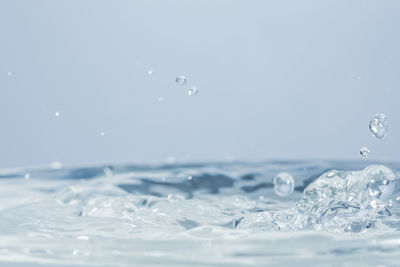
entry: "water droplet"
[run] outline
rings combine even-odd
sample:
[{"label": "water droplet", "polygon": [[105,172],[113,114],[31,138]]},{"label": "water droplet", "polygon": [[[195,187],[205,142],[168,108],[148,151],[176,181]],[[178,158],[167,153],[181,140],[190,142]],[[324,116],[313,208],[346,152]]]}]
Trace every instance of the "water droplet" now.
[{"label": "water droplet", "polygon": [[167,163],[170,164],[174,164],[175,162],[175,158],[173,156],[169,156],[168,158],[167,156]]},{"label": "water droplet", "polygon": [[56,111],[54,114],[55,117],[58,117],[62,114],[58,111]]},{"label": "water droplet", "polygon": [[370,151],[368,148],[364,147],[363,146],[360,150],[360,152],[359,152],[362,157],[367,158],[368,158]]},{"label": "water droplet", "polygon": [[8,76],[12,76],[13,74],[10,70],[7,74]]},{"label": "water droplet", "polygon": [[26,179],[30,179],[30,175],[31,177],[30,173],[26,173],[24,177]]},{"label": "water droplet", "polygon": [[162,102],[163,101],[163,97],[158,97],[157,100],[158,102]]},{"label": "water droplet", "polygon": [[50,168],[55,169],[60,169],[62,167],[62,163],[58,161],[55,161],[50,164]]},{"label": "water droplet", "polygon": [[148,75],[152,75],[153,74],[153,70],[149,70],[148,73]]},{"label": "water droplet", "polygon": [[191,87],[187,92],[187,94],[190,96],[195,95],[199,92],[198,91],[197,87]]},{"label": "water droplet", "polygon": [[179,85],[185,85],[187,82],[187,78],[185,76],[181,75],[179,75],[176,79],[176,83]]},{"label": "water droplet", "polygon": [[187,179],[188,180],[192,180],[193,177],[192,176],[188,176]]},{"label": "water droplet", "polygon": [[100,131],[100,136],[105,136],[106,133],[103,131],[101,133]]},{"label": "water droplet", "polygon": [[386,135],[388,126],[387,122],[386,115],[382,114],[375,114],[371,119],[369,125],[370,130],[373,136],[379,139],[383,139],[385,136]]},{"label": "water droplet", "polygon": [[294,188],[294,180],[292,176],[290,174],[286,173],[278,173],[274,178],[273,182],[274,186],[274,190],[277,195],[284,197],[289,195],[293,192]]}]

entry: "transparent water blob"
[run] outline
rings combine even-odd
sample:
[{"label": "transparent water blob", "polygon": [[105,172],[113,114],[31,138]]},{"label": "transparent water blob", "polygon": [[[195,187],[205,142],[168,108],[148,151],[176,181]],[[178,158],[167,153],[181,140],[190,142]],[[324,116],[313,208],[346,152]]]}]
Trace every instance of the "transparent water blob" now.
[{"label": "transparent water blob", "polygon": [[292,176],[290,174],[286,173],[283,172],[276,175],[273,180],[274,188],[274,192],[278,195],[284,197],[288,196],[289,195],[293,192],[294,188],[294,180]]},{"label": "transparent water blob", "polygon": [[191,87],[187,92],[187,94],[190,96],[195,95],[199,92],[198,91],[197,87]]},{"label": "transparent water blob", "polygon": [[379,139],[383,139],[386,136],[388,127],[386,115],[378,113],[378,114],[373,115],[371,119],[369,124],[369,128],[373,136]]},{"label": "transparent water blob", "polygon": [[103,130],[101,133],[100,131],[100,136],[105,136],[106,134]]},{"label": "transparent water blob", "polygon": [[187,82],[187,78],[185,76],[181,75],[179,75],[178,77],[177,75],[176,82],[178,85],[182,85],[182,86],[186,84]]},{"label": "transparent water blob", "polygon": [[31,174],[30,173],[26,173],[24,177],[26,179],[30,179]]},{"label": "transparent water blob", "polygon": [[58,111],[56,111],[54,114],[55,117],[58,117],[62,114]]},{"label": "transparent water blob", "polygon": [[7,74],[8,76],[12,76],[13,74],[10,70]]},{"label": "transparent water blob", "polygon": [[367,158],[368,158],[370,151],[368,148],[364,147],[363,146],[360,150],[360,152],[359,152],[362,157]]},{"label": "transparent water blob", "polygon": [[148,75],[152,75],[153,74],[153,70],[148,70]]}]

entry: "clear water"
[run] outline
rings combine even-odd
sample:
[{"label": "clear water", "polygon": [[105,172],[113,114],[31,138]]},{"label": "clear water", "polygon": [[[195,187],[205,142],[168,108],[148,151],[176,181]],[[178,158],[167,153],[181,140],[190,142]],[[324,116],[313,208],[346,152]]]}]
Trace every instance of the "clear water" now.
[{"label": "clear water", "polygon": [[[122,266],[145,265],[203,266],[262,265],[297,266],[398,266],[400,262],[400,187],[399,183],[400,163],[384,163],[388,168],[377,166],[361,171],[371,164],[364,161],[355,162],[292,161],[246,162],[150,166],[116,165],[81,168],[55,168],[3,170],[0,174],[0,260],[4,266]],[[273,190],[273,177],[282,171],[293,175],[295,182],[294,192],[286,197],[277,196]]]}]

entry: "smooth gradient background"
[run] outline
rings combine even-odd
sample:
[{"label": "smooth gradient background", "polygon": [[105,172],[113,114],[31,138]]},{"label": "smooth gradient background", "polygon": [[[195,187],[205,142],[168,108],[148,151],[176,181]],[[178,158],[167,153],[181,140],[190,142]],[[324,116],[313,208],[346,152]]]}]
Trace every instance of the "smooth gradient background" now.
[{"label": "smooth gradient background", "polygon": [[[248,1],[208,0],[204,1],[150,0],[133,1],[77,0],[62,1],[0,0],[0,167],[41,165],[56,161],[69,165],[127,162],[136,163],[162,163],[172,156],[177,162],[227,160],[298,159],[360,159],[359,148],[369,146],[373,160],[400,160],[400,1],[356,0]],[[391,127],[385,140],[373,139],[368,128],[369,118],[376,112],[386,113]],[[179,73],[189,78],[186,86],[178,86],[174,80]],[[188,96],[186,92],[191,85],[199,88],[198,96]],[[56,111],[62,114],[58,117],[53,116]]]}]

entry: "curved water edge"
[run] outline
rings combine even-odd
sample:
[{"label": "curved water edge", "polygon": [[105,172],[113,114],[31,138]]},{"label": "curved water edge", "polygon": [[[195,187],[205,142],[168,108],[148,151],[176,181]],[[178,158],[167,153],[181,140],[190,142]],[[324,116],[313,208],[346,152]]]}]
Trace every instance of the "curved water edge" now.
[{"label": "curved water edge", "polygon": [[[386,255],[385,261],[390,263],[396,259],[395,253],[400,247],[399,164],[393,163],[369,165],[364,161],[353,162],[304,161],[283,162],[270,162],[191,164],[171,164],[160,166],[108,165],[88,168],[26,169],[4,172],[0,177],[0,259],[4,261],[15,261],[66,264],[89,263],[96,265],[108,264],[128,266],[132,261],[149,264],[153,263],[146,255],[155,256],[161,261],[173,264],[188,264],[194,262],[213,265],[217,264],[267,262],[287,262],[304,260],[304,249],[317,260],[322,255],[340,255],[350,257],[347,253],[352,250],[355,256],[366,252]],[[290,173],[294,177],[295,185],[293,193],[286,197],[277,196],[273,190],[273,177],[280,172]],[[219,258],[209,256],[217,253]],[[292,244],[289,249],[287,242]]]}]

